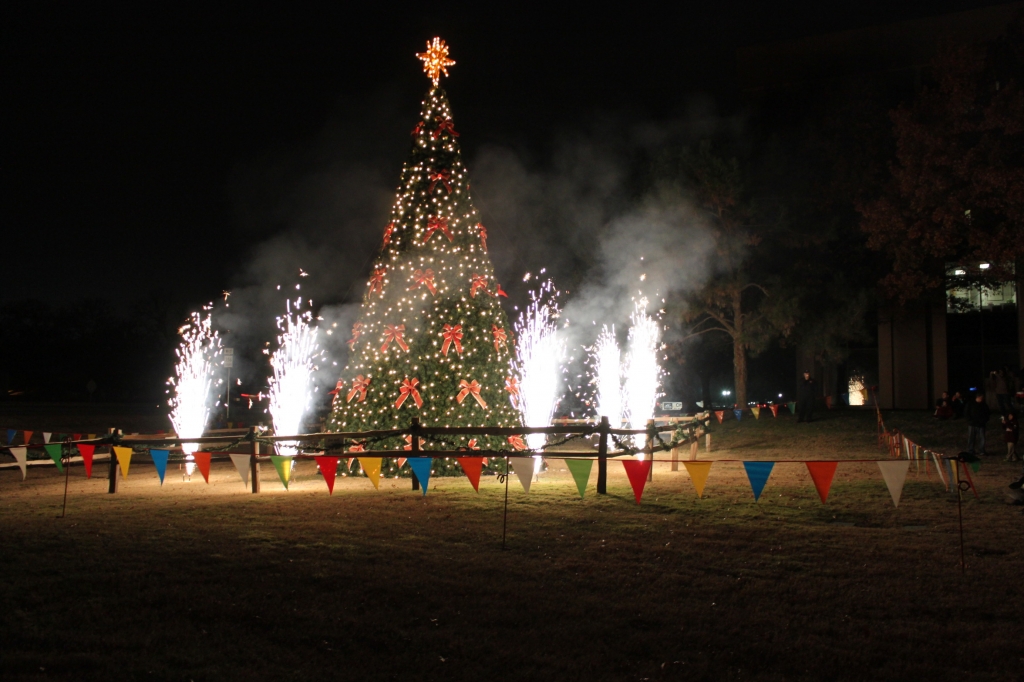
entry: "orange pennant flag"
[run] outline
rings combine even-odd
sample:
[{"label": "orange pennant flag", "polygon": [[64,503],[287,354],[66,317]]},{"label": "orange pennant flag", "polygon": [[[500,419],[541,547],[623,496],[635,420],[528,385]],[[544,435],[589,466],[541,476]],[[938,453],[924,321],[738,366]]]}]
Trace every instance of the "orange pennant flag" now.
[{"label": "orange pennant flag", "polygon": [[[82,457],[87,477],[91,479],[94,452],[95,450],[95,445],[78,444],[77,447]],[[31,432],[26,432],[27,434]]]},{"label": "orange pennant flag", "polygon": [[23,444],[28,445],[32,436],[35,431],[25,430],[23,432]]},{"label": "orange pennant flag", "polygon": [[838,462],[832,461],[807,461],[806,465],[822,503],[826,503],[835,474]]},{"label": "orange pennant flag", "polygon": [[715,411],[714,415],[715,414],[720,424],[723,422],[724,415],[724,411]]},{"label": "orange pennant flag", "polygon": [[482,467],[483,457],[457,457],[457,461],[463,470],[476,491],[479,492],[479,483]]},{"label": "orange pennant flag", "polygon": [[197,466],[207,484],[209,482],[209,477],[211,462],[211,452],[195,452],[193,455]]},{"label": "orange pennant flag", "polygon": [[329,494],[333,495],[333,489],[336,477],[336,473],[340,458],[328,456],[316,456],[315,459],[329,490]]}]

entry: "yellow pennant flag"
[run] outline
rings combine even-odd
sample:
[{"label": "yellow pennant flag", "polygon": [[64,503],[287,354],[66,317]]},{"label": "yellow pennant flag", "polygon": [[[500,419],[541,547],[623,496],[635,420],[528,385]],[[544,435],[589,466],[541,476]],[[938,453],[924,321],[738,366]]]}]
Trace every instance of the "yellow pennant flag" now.
[{"label": "yellow pennant flag", "polygon": [[371,481],[375,488],[379,490],[379,484],[382,462],[382,458],[378,457],[358,457],[360,466]]},{"label": "yellow pennant flag", "polygon": [[711,468],[712,462],[706,461],[704,462],[684,462],[684,465],[692,480],[699,497],[702,498],[703,491]]},{"label": "yellow pennant flag", "polygon": [[122,476],[126,478],[128,474],[132,453],[132,448],[128,447],[113,446],[113,450],[121,470]]},{"label": "yellow pennant flag", "polygon": [[750,408],[755,418],[755,419],[759,419],[759,416],[761,408],[758,406],[753,406]]}]

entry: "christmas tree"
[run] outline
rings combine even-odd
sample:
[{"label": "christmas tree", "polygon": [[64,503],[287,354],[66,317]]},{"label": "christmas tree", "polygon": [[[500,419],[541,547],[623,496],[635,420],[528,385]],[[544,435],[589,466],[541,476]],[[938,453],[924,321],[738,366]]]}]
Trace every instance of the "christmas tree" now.
[{"label": "christmas tree", "polygon": [[[409,428],[414,417],[424,426],[518,426],[522,423],[513,403],[517,384],[510,374],[511,329],[499,301],[505,294],[496,280],[487,248],[487,233],[472,202],[469,179],[446,95],[438,80],[454,62],[447,57],[448,47],[436,37],[420,57],[433,85],[422,104],[420,120],[412,132],[412,149],[402,170],[396,199],[368,282],[358,321],[353,325],[349,360],[336,391],[328,427],[336,432]],[[424,450],[476,449],[511,450],[509,438],[455,436],[421,443]],[[367,444],[367,449],[410,449],[409,437],[395,437]],[[455,462],[439,458],[434,461],[435,474],[458,474]],[[385,463],[384,475],[395,474],[395,463]]]}]

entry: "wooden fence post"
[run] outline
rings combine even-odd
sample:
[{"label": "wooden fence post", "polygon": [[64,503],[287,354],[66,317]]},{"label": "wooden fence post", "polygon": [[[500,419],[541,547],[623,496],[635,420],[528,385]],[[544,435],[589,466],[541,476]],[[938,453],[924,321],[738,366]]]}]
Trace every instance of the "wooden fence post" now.
[{"label": "wooden fence post", "polygon": [[[117,493],[118,487],[118,480],[117,459],[112,445],[109,445],[110,455],[108,474],[108,494],[113,494]],[[108,428],[108,435],[113,436],[119,435],[121,432],[115,428]]]},{"label": "wooden fence post", "polygon": [[602,416],[600,424],[600,436],[598,454],[598,471],[597,490],[598,494],[607,494],[607,459],[609,431],[609,421],[606,416]]},{"label": "wooden fence post", "polygon": [[653,480],[654,459],[654,445],[657,433],[654,419],[647,420],[647,430],[645,447],[645,451],[651,459],[651,466],[648,470],[647,481],[649,482]]},{"label": "wooden fence post", "polygon": [[[412,417],[411,434],[411,455],[415,457],[419,451],[419,421],[418,417]],[[420,490],[420,484],[414,471],[411,471],[412,483],[412,490],[416,491]]]},{"label": "wooden fence post", "polygon": [[254,495],[260,492],[260,470],[258,458],[260,453],[260,445],[257,440],[257,427],[250,427],[251,452],[250,469],[251,491]]}]

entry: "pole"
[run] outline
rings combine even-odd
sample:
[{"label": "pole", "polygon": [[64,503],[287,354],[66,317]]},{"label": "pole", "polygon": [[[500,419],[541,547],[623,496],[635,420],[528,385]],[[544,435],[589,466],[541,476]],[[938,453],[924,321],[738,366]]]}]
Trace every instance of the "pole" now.
[{"label": "pole", "polygon": [[655,420],[651,419],[647,421],[647,431],[645,449],[646,452],[651,459],[651,465],[648,470],[647,481],[650,482],[653,480],[654,456],[654,443],[656,436]]},{"label": "pole", "polygon": [[[108,475],[108,494],[115,494],[118,490],[118,479],[117,460],[113,449],[113,445],[109,446],[110,451]],[[115,428],[108,428],[108,435],[115,438],[122,432]]]},{"label": "pole", "polygon": [[[419,449],[419,438],[418,431],[420,426],[418,417],[413,417],[411,427],[411,456],[417,456]],[[411,471],[412,483],[412,490],[416,491],[420,490],[420,484],[414,471]]]},{"label": "pole", "polygon": [[506,454],[505,459],[506,468],[505,475],[505,487],[504,502],[503,523],[502,546],[503,552],[506,548],[507,515],[508,503],[508,494],[510,470],[509,469],[509,458]]},{"label": "pole", "polygon": [[962,511],[962,493],[968,489],[969,485],[966,481],[959,481],[957,486],[958,492],[957,498],[958,504],[958,512],[961,562],[960,562],[962,575],[965,574],[965,556],[963,532]]},{"label": "pole", "polygon": [[[64,465],[65,467],[65,485],[63,502],[62,513],[60,518],[64,518],[66,513],[66,508],[68,488],[68,483],[70,467],[70,450],[68,449],[68,453],[67,460]],[[62,444],[61,460],[64,460],[64,453],[66,446],[67,440],[66,438],[65,444]]]},{"label": "pole", "polygon": [[600,424],[600,436],[598,454],[598,471],[597,490],[598,494],[607,494],[607,460],[609,429],[609,421],[606,416],[602,416]]},{"label": "pole", "polygon": [[228,365],[227,370],[227,385],[225,405],[225,422],[230,418],[230,389],[231,385],[230,381],[231,369],[231,365]]},{"label": "pole", "polygon": [[250,427],[249,435],[251,442],[251,454],[250,469],[251,491],[254,495],[260,492],[260,469],[258,459],[260,449],[258,441],[256,440],[257,432],[256,427]]}]

